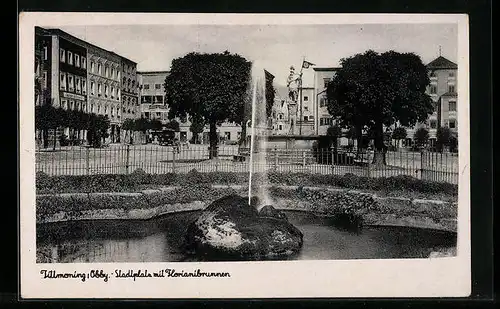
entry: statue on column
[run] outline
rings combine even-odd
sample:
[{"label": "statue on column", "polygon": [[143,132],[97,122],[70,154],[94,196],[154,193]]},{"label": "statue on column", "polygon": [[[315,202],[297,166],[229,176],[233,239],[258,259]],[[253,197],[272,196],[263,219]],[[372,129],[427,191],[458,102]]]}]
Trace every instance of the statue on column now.
[{"label": "statue on column", "polygon": [[289,98],[292,102],[296,103],[298,99],[298,94],[300,75],[294,72],[296,71],[292,65],[290,68],[290,73],[287,79],[287,83]]}]

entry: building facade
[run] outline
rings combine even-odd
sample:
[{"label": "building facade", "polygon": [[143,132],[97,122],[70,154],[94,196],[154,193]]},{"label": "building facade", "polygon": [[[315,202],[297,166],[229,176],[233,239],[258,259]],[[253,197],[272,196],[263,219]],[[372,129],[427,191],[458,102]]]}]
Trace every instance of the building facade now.
[{"label": "building facade", "polygon": [[[44,29],[40,27],[36,27],[35,32],[35,76],[39,80],[35,87],[35,105],[49,104],[57,108],[87,112],[88,108],[88,104],[87,49],[78,39],[58,29]],[[85,132],[80,132],[72,131],[68,128],[62,128],[55,132],[51,132],[52,137],[49,140],[58,140],[58,137],[63,134],[71,138],[76,138],[85,139]],[[56,133],[56,138],[52,135]]]},{"label": "building facade", "polygon": [[[120,129],[124,119],[133,118],[140,116],[139,110],[136,71],[136,63],[124,57],[71,35],[59,29],[46,29],[36,26],[35,33],[35,73],[45,91],[38,91],[35,104],[40,104],[50,98],[50,104],[56,107],[108,116],[110,123],[109,135],[107,142],[120,142]],[[65,128],[64,134],[69,135],[76,134]],[[79,138],[85,140],[87,135],[83,131]],[[127,68],[126,72],[122,74],[123,67]],[[127,78],[122,83],[122,77]],[[57,132],[58,136],[63,132]]]},{"label": "building facade", "polygon": [[90,86],[90,92],[89,96],[90,102],[90,112],[99,115],[107,115],[110,121],[109,142],[115,143],[120,141],[121,109],[120,71],[121,67],[121,61],[120,56],[95,46],[89,46],[89,63],[88,70]]},{"label": "building facade", "polygon": [[[458,108],[457,103],[457,82],[456,75],[458,67],[455,63],[441,56],[426,65],[430,80],[430,84],[427,89],[427,92],[434,102],[434,112],[428,118],[426,122],[416,124],[416,125],[407,129],[407,136],[406,140],[402,141],[402,146],[412,146],[415,132],[422,127],[426,128],[429,132],[429,144],[432,148],[436,141],[436,135],[438,127],[448,127],[452,133],[457,134],[458,126],[457,120],[458,116],[457,112]],[[313,105],[316,112],[315,129],[317,135],[326,135],[328,127],[334,123],[327,109],[327,100],[326,91],[328,83],[335,75],[340,68],[330,67],[324,68],[314,68],[314,101]]]},{"label": "building facade", "polygon": [[139,99],[139,84],[137,72],[137,63],[121,56],[121,81],[121,108],[122,124],[125,119],[135,119],[140,118],[141,114],[140,104]]},{"label": "building facade", "polygon": [[441,56],[427,64],[427,67],[430,80],[430,84],[427,89],[427,91],[434,103],[434,111],[429,117],[427,121],[423,123],[419,123],[413,127],[407,129],[407,138],[404,142],[404,146],[412,146],[414,134],[418,128],[425,127],[429,132],[429,146],[433,147],[436,142],[437,129],[440,127],[448,127],[453,134],[458,134],[457,93],[457,72],[458,68],[457,64]]},{"label": "building facade", "polygon": [[139,85],[140,97],[140,113],[141,117],[149,119],[158,119],[165,125],[168,121],[168,109],[164,101],[165,95],[165,90],[164,86],[165,80],[168,75],[169,71],[149,71],[147,72],[138,72],[137,75]]}]

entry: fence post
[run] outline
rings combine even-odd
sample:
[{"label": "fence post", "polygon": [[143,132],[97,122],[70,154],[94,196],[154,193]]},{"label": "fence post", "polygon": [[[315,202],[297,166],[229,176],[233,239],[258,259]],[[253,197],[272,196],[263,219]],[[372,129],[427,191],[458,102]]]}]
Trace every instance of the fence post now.
[{"label": "fence post", "polygon": [[424,150],[422,149],[420,153],[420,179],[424,180]]},{"label": "fence post", "polygon": [[126,174],[129,174],[129,170],[130,156],[130,146],[131,145],[127,144],[126,151]]},{"label": "fence post", "polygon": [[332,147],[330,151],[331,153],[331,159],[332,173],[333,175],[334,167],[335,158],[334,155],[335,155],[333,147]]},{"label": "fence post", "polygon": [[176,155],[176,151],[175,147],[172,147],[172,152],[173,156],[172,161],[172,173],[175,173],[175,165]]},{"label": "fence post", "polygon": [[90,175],[90,148],[86,148],[86,174],[89,175]]},{"label": "fence post", "polygon": [[274,168],[275,172],[277,170],[278,162],[278,155],[276,147],[274,149]]}]

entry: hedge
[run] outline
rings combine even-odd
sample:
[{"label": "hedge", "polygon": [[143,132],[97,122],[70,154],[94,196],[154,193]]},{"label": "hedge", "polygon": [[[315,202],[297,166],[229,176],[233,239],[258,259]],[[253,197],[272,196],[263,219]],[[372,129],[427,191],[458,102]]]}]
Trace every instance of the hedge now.
[{"label": "hedge", "polygon": [[[122,174],[67,176],[49,176],[41,171],[36,174],[36,188],[38,194],[51,193],[80,192],[84,193],[95,192],[132,192],[142,189],[146,186],[181,186],[203,184],[248,184],[248,173],[222,172],[215,172],[203,173],[193,170],[185,174],[175,174],[171,173],[161,174],[148,174],[139,169],[128,175]],[[342,188],[382,191],[398,190],[437,194],[441,193],[454,196],[458,196],[458,186],[450,183],[422,180],[409,176],[398,176],[374,178],[357,176],[353,174],[335,175],[330,175],[299,173],[285,173],[269,172],[267,176],[270,184],[313,186],[324,185]],[[254,174],[253,179],[257,183],[262,181],[263,174]]]}]

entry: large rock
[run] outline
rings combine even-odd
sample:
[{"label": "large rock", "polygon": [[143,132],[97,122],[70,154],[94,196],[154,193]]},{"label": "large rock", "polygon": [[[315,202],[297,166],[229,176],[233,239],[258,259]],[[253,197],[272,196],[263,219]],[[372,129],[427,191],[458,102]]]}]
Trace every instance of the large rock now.
[{"label": "large rock", "polygon": [[247,199],[237,195],[230,195],[215,201],[202,211],[200,215],[188,228],[186,239],[187,248],[191,253],[211,259],[276,259],[288,257],[299,252],[303,243],[303,233],[288,222],[284,214],[270,206],[265,206],[261,216],[255,207],[249,206]]}]

